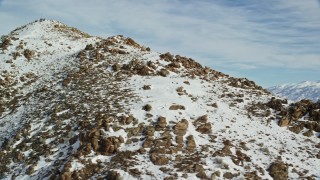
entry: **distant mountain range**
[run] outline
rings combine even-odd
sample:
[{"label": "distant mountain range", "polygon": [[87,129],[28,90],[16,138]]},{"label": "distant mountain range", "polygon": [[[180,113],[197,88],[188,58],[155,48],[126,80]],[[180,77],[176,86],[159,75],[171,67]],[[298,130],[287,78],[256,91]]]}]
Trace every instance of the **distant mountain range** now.
[{"label": "distant mountain range", "polygon": [[284,85],[275,86],[268,88],[269,91],[276,95],[282,96],[294,101],[298,101],[302,99],[309,99],[315,101],[316,101],[320,100],[320,81],[304,81],[299,83],[282,84]]}]

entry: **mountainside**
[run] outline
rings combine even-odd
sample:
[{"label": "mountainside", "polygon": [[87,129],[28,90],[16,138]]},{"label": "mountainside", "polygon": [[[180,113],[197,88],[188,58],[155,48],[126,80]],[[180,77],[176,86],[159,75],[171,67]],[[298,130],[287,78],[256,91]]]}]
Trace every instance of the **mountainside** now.
[{"label": "mountainside", "polygon": [[201,65],[191,58],[165,53],[152,52],[149,48],[121,35],[105,39],[92,36],[53,20],[39,20],[21,27],[2,37],[0,59],[0,179],[173,179],[320,179],[320,104],[305,100],[290,105],[285,99],[277,99],[266,90],[249,80],[235,78]]},{"label": "mountainside", "polygon": [[308,99],[312,100],[316,102],[316,101],[320,100],[320,81],[310,82],[312,81],[305,81],[300,83],[294,84],[295,83],[289,84],[285,84],[268,88],[269,91],[279,96],[282,96],[289,99],[294,101],[298,101],[304,99]]}]

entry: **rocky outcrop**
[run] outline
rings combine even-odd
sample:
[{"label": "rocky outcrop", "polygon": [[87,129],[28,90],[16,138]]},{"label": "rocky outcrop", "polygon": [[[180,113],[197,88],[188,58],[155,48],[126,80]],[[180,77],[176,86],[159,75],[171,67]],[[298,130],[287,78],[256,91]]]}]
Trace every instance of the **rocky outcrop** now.
[{"label": "rocky outcrop", "polygon": [[302,100],[298,102],[290,104],[287,107],[283,106],[287,104],[287,100],[279,100],[281,99],[272,98],[266,105],[271,108],[275,110],[278,115],[279,120],[277,124],[281,127],[289,126],[289,130],[290,130],[296,133],[300,133],[303,128],[305,128],[309,129],[308,133],[304,133],[304,135],[308,136],[312,136],[313,133],[310,131],[314,131],[319,132],[320,128],[320,105],[319,103],[315,103],[309,100]]}]

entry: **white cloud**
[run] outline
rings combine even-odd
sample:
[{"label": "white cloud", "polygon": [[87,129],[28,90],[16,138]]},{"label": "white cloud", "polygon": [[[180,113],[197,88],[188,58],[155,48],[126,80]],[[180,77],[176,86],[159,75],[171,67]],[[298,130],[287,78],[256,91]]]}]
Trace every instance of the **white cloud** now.
[{"label": "white cloud", "polygon": [[149,1],[145,0],[137,1],[126,0],[122,1],[110,0],[106,1],[94,0],[89,1],[79,0],[64,1],[60,0],[50,0],[16,1],[4,0],[0,9],[0,17],[8,17],[14,22],[9,22],[2,18],[0,20],[0,24],[6,24],[13,29],[16,23],[21,25],[21,19],[36,19],[42,17],[57,19],[69,25],[75,26],[83,30],[96,35],[107,36],[121,34],[131,37],[159,51],[170,51],[205,61],[205,65],[210,65],[210,58],[212,65],[220,63],[239,64],[242,69],[260,67],[275,67],[320,69],[320,20],[319,5],[316,0],[289,0],[247,1],[235,6],[232,1],[183,1],[177,0]]}]

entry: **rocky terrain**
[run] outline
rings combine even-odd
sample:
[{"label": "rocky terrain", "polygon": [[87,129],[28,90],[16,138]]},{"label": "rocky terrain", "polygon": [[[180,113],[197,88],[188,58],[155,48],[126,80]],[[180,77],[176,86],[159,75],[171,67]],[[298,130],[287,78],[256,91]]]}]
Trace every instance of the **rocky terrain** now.
[{"label": "rocky terrain", "polygon": [[9,34],[1,37],[0,52],[0,179],[167,179],[279,179],[320,179],[320,104],[308,100],[304,100],[291,104],[285,99],[273,96],[266,90],[247,79],[234,78],[201,65],[194,60],[183,56],[154,52],[131,39],[120,35],[104,39],[91,36],[57,21],[41,19],[16,29]]},{"label": "rocky terrain", "polygon": [[320,99],[320,81],[313,81],[315,82],[309,81],[304,81],[300,83],[285,84],[268,88],[269,91],[279,96],[282,96],[289,99],[293,101],[298,101],[304,99],[309,99],[315,102],[319,101]]}]

